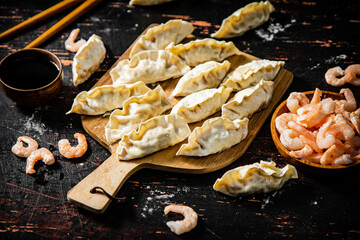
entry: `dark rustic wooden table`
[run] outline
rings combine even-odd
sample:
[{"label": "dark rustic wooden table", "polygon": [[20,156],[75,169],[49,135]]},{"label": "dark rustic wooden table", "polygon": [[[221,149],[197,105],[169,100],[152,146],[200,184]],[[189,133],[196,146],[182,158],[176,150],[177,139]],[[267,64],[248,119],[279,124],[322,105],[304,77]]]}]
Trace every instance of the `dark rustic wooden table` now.
[{"label": "dark rustic wooden table", "polygon": [[[251,1],[209,0],[179,0],[174,2],[152,7],[138,7],[128,6],[128,1],[105,1],[83,16],[40,47],[51,51],[61,58],[64,68],[64,80],[62,89],[56,99],[45,105],[33,108],[19,108],[0,91],[0,239],[209,239],[360,239],[360,177],[358,172],[344,176],[321,177],[299,171],[299,179],[289,181],[281,190],[266,194],[256,194],[233,198],[214,191],[212,186],[216,179],[232,168],[262,160],[273,160],[280,166],[284,166],[286,162],[276,149],[270,135],[270,120],[268,120],[246,153],[231,165],[215,172],[201,175],[188,175],[142,169],[130,177],[117,196],[126,196],[126,202],[121,204],[112,203],[104,215],[96,215],[78,208],[67,202],[66,195],[69,190],[109,157],[109,153],[88,135],[89,149],[85,156],[77,160],[68,160],[60,157],[56,144],[62,138],[72,139],[74,132],[84,132],[78,115],[64,115],[70,108],[74,97],[81,91],[90,89],[96,82],[147,26],[153,23],[162,23],[173,18],[185,19],[192,22],[196,28],[194,34],[200,37],[207,37],[218,28],[224,18]],[[325,84],[324,74],[328,68],[339,65],[343,68],[350,64],[360,63],[360,4],[358,0],[340,1],[333,0],[311,1],[272,0],[276,9],[268,22],[238,38],[231,39],[240,50],[261,58],[286,61],[285,68],[294,73],[294,80],[288,92],[312,90],[316,87],[325,90],[341,90]],[[107,56],[101,66],[88,82],[77,87],[72,84],[71,65],[74,54],[65,51],[64,42],[71,30],[76,27],[81,28],[80,37],[87,39],[94,33],[102,37],[107,49]],[[51,166],[39,165],[34,176],[25,174],[25,160],[17,157],[11,153],[11,147],[20,135],[28,135],[37,140],[42,147],[51,148],[56,158],[56,163]],[[1,32],[58,2],[53,0],[25,1],[10,1],[0,0],[0,28]],[[190,232],[177,237],[164,223],[179,216],[164,216],[163,210],[167,203],[179,203],[193,207],[199,215],[198,227]],[[67,14],[69,10],[0,43],[0,58],[4,57],[10,53],[22,48]],[[359,100],[359,88],[348,86],[352,89]]]}]

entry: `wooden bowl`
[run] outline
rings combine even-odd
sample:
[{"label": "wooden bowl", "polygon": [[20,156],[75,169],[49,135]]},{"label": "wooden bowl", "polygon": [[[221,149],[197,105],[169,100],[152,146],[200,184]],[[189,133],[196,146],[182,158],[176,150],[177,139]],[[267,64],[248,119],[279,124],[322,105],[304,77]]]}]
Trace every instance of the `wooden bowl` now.
[{"label": "wooden bowl", "polygon": [[[0,84],[2,89],[6,96],[20,106],[29,106],[31,107],[41,105],[53,99],[59,92],[61,88],[63,78],[62,65],[60,59],[52,53],[46,50],[35,48],[31,48],[27,49],[23,49],[10,54],[0,62]],[[28,72],[35,74],[36,70],[43,78],[28,76]],[[18,65],[25,66],[19,70],[16,68]],[[44,69],[40,68],[36,68],[36,66],[44,66]],[[41,82],[36,79],[43,79]],[[26,60],[28,65],[24,65]],[[27,72],[26,75],[22,72]],[[28,71],[21,71],[25,69]]]},{"label": "wooden bowl", "polygon": [[[284,113],[289,111],[286,105],[286,99],[277,107],[273,114],[271,121],[271,135],[276,147],[280,153],[286,160],[289,163],[295,166],[300,169],[305,171],[309,173],[329,175],[333,174],[337,174],[348,173],[358,169],[360,169],[360,160],[348,165],[338,165],[334,166],[330,165],[325,165],[314,163],[301,159],[294,158],[290,156],[290,151],[285,148],[280,141],[279,136],[280,136],[275,126],[275,121],[276,117]],[[323,95],[322,94],[322,99],[329,97],[336,100],[344,99],[343,95],[338,93],[326,91],[322,91]],[[315,91],[308,91],[303,93],[311,100],[311,99]]]}]

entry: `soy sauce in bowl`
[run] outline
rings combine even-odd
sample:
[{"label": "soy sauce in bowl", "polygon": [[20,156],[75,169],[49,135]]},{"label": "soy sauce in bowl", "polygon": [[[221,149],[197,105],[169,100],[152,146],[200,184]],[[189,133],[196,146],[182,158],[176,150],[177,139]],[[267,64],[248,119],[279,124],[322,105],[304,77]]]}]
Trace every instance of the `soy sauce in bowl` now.
[{"label": "soy sauce in bowl", "polygon": [[0,84],[2,89],[6,96],[20,106],[37,106],[46,103],[55,97],[60,91],[62,84],[63,76],[61,60],[55,55],[47,50],[34,48],[20,50],[9,55],[0,62]]},{"label": "soy sauce in bowl", "polygon": [[12,87],[20,89],[34,89],[42,87],[47,85],[53,81],[57,76],[59,74],[59,70],[55,63],[46,59],[35,57],[26,57],[15,60],[6,66],[4,71],[0,73],[2,77],[3,82],[7,84]]}]

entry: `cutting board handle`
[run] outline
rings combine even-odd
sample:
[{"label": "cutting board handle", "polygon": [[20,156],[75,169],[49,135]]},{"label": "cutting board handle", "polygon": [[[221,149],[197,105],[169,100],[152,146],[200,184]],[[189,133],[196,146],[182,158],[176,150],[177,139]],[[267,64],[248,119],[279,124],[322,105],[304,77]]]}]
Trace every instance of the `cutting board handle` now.
[{"label": "cutting board handle", "polygon": [[129,162],[119,161],[116,154],[112,154],[108,159],[104,161],[101,165],[86,177],[70,190],[67,195],[68,201],[76,205],[92,212],[100,214],[104,212],[109,205],[111,201],[105,194],[99,193],[92,193],[89,191],[95,187],[100,187],[104,189],[109,195],[115,196],[125,181],[134,173],[138,170],[142,168],[142,164]]}]

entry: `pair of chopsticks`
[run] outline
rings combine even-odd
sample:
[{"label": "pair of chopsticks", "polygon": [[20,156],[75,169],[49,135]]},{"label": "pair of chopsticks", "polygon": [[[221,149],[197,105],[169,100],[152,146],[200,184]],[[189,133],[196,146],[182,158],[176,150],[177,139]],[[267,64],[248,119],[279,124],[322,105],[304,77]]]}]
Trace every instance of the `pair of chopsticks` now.
[{"label": "pair of chopsticks", "polygon": [[102,1],[100,0],[83,0],[65,0],[57,4],[34,16],[27,20],[4,32],[0,34],[0,41],[9,36],[19,32],[56,14],[81,2],[85,2],[78,7],[49,29],[24,48],[33,48],[38,46],[44,42],[63,29],[96,5]]}]

